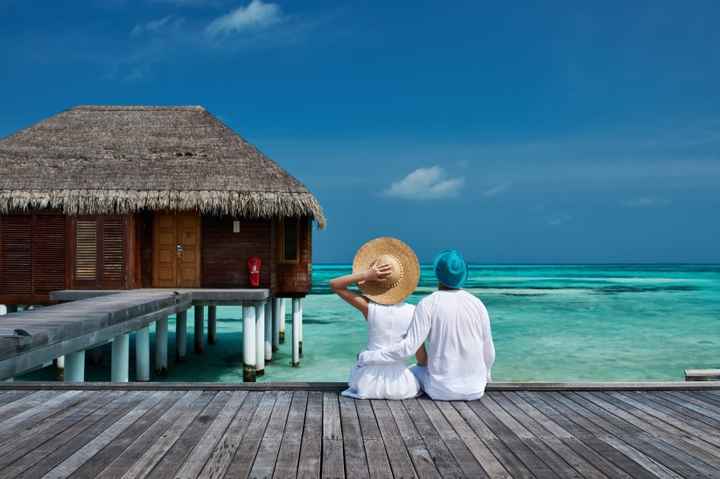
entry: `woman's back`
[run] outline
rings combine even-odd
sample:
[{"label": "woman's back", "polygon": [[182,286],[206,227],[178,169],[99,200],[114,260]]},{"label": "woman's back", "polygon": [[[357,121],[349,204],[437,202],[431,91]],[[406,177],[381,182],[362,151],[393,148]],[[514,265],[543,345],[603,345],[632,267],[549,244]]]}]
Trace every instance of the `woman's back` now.
[{"label": "woman's back", "polygon": [[383,305],[371,302],[368,307],[368,339],[367,350],[376,350],[388,347],[394,345],[402,339],[406,333],[413,316],[415,307],[406,303],[401,303],[393,305]]}]

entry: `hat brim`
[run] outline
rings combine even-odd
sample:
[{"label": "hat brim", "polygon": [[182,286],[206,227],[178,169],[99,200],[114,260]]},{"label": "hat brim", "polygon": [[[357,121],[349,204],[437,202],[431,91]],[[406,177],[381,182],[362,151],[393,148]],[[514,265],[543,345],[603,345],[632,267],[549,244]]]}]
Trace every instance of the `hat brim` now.
[{"label": "hat brim", "polygon": [[414,292],[418,285],[420,274],[420,267],[418,259],[413,250],[405,243],[398,239],[390,237],[380,237],[367,242],[358,250],[353,261],[353,272],[366,271],[379,256],[387,254],[395,256],[401,264],[403,269],[403,275],[393,287],[385,287],[378,282],[360,284],[359,286],[364,295],[373,301],[380,304],[396,304],[401,302]]}]

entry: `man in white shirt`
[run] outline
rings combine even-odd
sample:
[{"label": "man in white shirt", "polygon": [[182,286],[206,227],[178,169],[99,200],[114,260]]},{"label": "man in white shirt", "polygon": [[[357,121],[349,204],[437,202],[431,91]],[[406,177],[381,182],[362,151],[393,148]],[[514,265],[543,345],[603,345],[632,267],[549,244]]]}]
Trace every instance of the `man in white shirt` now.
[{"label": "man in white shirt", "polygon": [[439,290],[421,300],[417,307],[405,338],[393,347],[374,351],[366,351],[360,354],[358,365],[365,365],[389,363],[412,356],[425,341],[428,358],[427,365],[419,365],[413,368],[426,394],[435,400],[474,400],[483,396],[486,385],[491,379],[490,371],[495,359],[495,354],[488,313],[483,303],[473,295],[461,289],[467,277],[467,266],[460,253],[454,250],[447,250],[439,254],[434,261],[434,269],[439,282]]}]

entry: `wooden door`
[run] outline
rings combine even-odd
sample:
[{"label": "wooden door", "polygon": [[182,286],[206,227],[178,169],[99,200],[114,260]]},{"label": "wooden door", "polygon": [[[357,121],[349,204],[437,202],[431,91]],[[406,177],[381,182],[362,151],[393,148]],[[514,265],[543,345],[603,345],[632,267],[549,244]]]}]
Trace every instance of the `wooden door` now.
[{"label": "wooden door", "polygon": [[178,287],[192,288],[200,286],[200,217],[193,214],[156,214],[154,224],[153,273],[153,287]]}]

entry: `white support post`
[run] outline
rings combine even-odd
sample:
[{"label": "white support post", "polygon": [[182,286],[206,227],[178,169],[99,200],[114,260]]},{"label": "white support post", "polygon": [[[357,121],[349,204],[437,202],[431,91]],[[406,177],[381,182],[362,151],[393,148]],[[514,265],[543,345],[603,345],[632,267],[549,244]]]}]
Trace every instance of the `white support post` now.
[{"label": "white support post", "polygon": [[166,317],[156,321],[155,350],[155,369],[157,374],[166,374],[168,367],[168,356],[167,352],[168,344],[168,318]]},{"label": "white support post", "polygon": [[280,305],[279,326],[279,344],[283,344],[285,342],[286,316],[286,303],[285,298],[279,298]]},{"label": "white support post", "polygon": [[265,337],[265,308],[264,303],[256,303],[255,308],[256,326],[255,330],[256,340],[255,350],[256,354],[256,376],[260,376],[264,375],[265,361],[265,353],[264,349]]},{"label": "white support post", "polygon": [[83,350],[65,355],[65,362],[64,381],[69,382],[84,382],[85,376],[85,351]]},{"label": "white support post", "polygon": [[176,359],[179,363],[185,360],[187,352],[187,311],[184,311],[176,313]]},{"label": "white support post", "polygon": [[204,305],[196,305],[194,309],[194,349],[196,354],[200,354],[204,352],[204,330],[203,332],[204,324]]},{"label": "white support post", "polygon": [[243,305],[243,363],[244,361],[243,378],[244,382],[255,382],[256,378],[256,353],[255,348],[256,344],[255,329],[256,324],[255,315],[255,307],[252,305]]},{"label": "white support post", "polygon": [[280,324],[280,306],[281,298],[272,298],[272,330],[272,352],[278,351],[280,342],[279,340]]},{"label": "white support post", "polygon": [[208,344],[216,344],[217,326],[217,306],[213,305],[208,305]]},{"label": "white support post", "polygon": [[111,373],[111,382],[129,382],[129,332],[118,336],[113,339],[112,346]]},{"label": "white support post", "polygon": [[136,331],[135,336],[135,352],[136,374],[136,381],[150,381],[150,351],[149,326],[146,326]]},{"label": "white support post", "polygon": [[57,369],[57,376],[61,381],[64,380],[65,366],[65,358],[64,356],[60,356],[56,358],[54,362]]},{"label": "white support post", "polygon": [[299,298],[299,335],[298,333],[299,338],[298,345],[300,359],[303,357],[303,298]]},{"label": "white support post", "polygon": [[300,310],[300,302],[299,298],[292,298],[292,356],[291,367],[298,367],[300,364],[299,348],[301,311]]},{"label": "white support post", "polygon": [[265,363],[272,362],[272,331],[273,327],[272,304],[272,300],[268,299],[264,304],[265,314],[264,325],[265,323],[264,345]]}]

